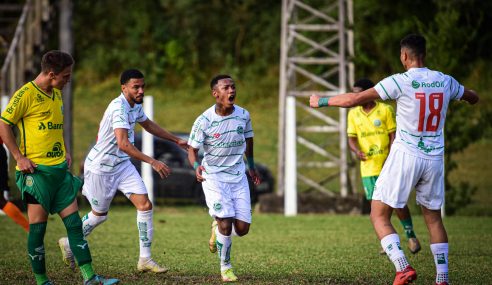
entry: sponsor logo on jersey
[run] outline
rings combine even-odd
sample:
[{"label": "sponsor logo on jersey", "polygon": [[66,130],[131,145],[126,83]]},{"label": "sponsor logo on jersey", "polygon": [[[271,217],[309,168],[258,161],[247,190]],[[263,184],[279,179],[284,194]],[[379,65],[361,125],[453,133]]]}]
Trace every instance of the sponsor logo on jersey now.
[{"label": "sponsor logo on jersey", "polygon": [[221,134],[220,133],[216,133],[212,136],[217,139],[220,138]]},{"label": "sponsor logo on jersey", "polygon": [[380,149],[378,145],[371,145],[368,152],[367,151],[367,156],[380,155],[384,153],[385,152],[381,149]]},{"label": "sponsor logo on jersey", "polygon": [[221,142],[214,145],[212,146],[215,148],[223,148],[238,147],[243,145],[245,141],[243,140],[238,140],[240,141],[225,142]]},{"label": "sponsor logo on jersey", "polygon": [[41,96],[43,95],[37,94],[36,97],[36,101],[39,103],[41,103],[45,101],[43,97]]},{"label": "sponsor logo on jersey", "polygon": [[428,82],[420,82],[420,83],[414,80],[412,82],[412,87],[415,89],[419,88],[421,85],[421,87],[432,88],[440,88],[444,87],[444,81],[440,81]]},{"label": "sponsor logo on jersey", "polygon": [[47,122],[45,125],[43,122],[40,122],[38,126],[38,130],[47,130],[45,129],[52,130],[62,130],[63,128],[63,124],[59,124],[51,122]]},{"label": "sponsor logo on jersey", "polygon": [[30,88],[26,87],[25,88],[19,91],[12,100],[9,107],[5,110],[7,113],[12,114],[14,110],[18,105],[20,100],[24,94],[24,93]]},{"label": "sponsor logo on jersey", "polygon": [[376,118],[373,122],[374,126],[378,127],[381,126],[381,120],[377,119]]},{"label": "sponsor logo on jersey", "polygon": [[58,157],[62,157],[64,154],[63,149],[62,151],[62,146],[60,142],[56,142],[53,146],[52,151],[51,151],[47,153],[47,157],[54,158]]},{"label": "sponsor logo on jersey", "polygon": [[34,180],[32,176],[29,175],[26,177],[25,184],[27,187],[32,187],[34,184]]}]

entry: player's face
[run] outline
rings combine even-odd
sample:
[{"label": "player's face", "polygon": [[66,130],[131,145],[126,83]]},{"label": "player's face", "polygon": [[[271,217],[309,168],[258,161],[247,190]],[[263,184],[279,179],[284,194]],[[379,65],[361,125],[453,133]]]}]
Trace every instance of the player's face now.
[{"label": "player's face", "polygon": [[216,102],[227,108],[233,106],[235,101],[236,95],[236,89],[235,84],[233,80],[229,78],[225,78],[227,79],[223,79],[219,80],[215,87],[213,91],[213,95],[216,99]]},{"label": "player's face", "polygon": [[131,78],[126,84],[122,85],[122,91],[130,102],[131,103],[137,104],[141,104],[143,103],[144,93],[145,83],[143,78]]},{"label": "player's face", "polygon": [[49,76],[51,80],[51,86],[53,87],[61,90],[68,82],[70,82],[72,71],[72,66],[70,66],[66,68],[61,72],[57,74],[53,72],[49,72]]}]

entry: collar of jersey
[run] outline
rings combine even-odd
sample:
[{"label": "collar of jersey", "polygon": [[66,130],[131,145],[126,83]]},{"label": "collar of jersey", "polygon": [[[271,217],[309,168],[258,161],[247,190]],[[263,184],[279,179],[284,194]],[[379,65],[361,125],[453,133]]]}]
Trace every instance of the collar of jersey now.
[{"label": "collar of jersey", "polygon": [[376,104],[369,112],[370,113],[366,113],[364,110],[363,106],[359,106],[360,110],[361,113],[367,117],[369,117],[371,113],[372,114],[379,106],[379,102],[375,101],[375,105]]},{"label": "collar of jersey", "polygon": [[51,96],[46,93],[37,86],[34,82],[35,81],[31,81],[31,84],[40,92],[44,95],[53,100],[54,100],[54,90],[53,88],[52,92]]}]

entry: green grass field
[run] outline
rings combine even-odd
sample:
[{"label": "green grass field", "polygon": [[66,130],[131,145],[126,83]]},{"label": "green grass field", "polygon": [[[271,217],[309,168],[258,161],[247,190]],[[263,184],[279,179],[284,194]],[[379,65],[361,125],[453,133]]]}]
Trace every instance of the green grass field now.
[{"label": "green grass field", "polygon": [[[241,284],[391,284],[394,276],[394,267],[385,257],[378,254],[379,245],[367,216],[304,215],[288,218],[281,215],[255,214],[250,233],[245,237],[233,239],[232,260]],[[208,251],[209,224],[211,220],[205,209],[199,207],[167,208],[155,208],[153,257],[170,268],[169,273],[162,275],[136,273],[136,264],[138,256],[138,234],[136,228],[136,212],[131,206],[115,206],[111,211],[108,221],[95,230],[88,238],[97,272],[103,275],[120,278],[123,284],[220,284],[218,257]],[[451,217],[445,219],[450,241],[450,274],[453,284],[492,284],[492,277],[488,271],[492,263],[492,249],[488,246],[492,238],[492,217]],[[0,284],[35,284],[26,252],[26,234],[5,216],[0,216],[1,233],[0,244]],[[56,241],[66,232],[58,216],[50,216],[45,242],[48,275],[57,284],[82,284],[79,272],[73,273],[62,263]],[[416,284],[433,284],[435,271],[425,227],[421,215],[414,218],[415,227],[424,249],[415,256],[409,256],[409,260],[419,274]],[[404,250],[408,253],[405,242]]]}]

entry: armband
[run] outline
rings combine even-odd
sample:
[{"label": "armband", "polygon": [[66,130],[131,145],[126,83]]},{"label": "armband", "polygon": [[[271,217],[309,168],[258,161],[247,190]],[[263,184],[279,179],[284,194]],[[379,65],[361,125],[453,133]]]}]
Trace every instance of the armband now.
[{"label": "armband", "polygon": [[328,98],[326,97],[322,97],[324,98],[319,98],[318,102],[318,106],[321,107],[329,106],[328,102]]},{"label": "armband", "polygon": [[199,164],[196,160],[193,165],[193,167],[195,170],[200,166],[200,162]]},{"label": "armband", "polygon": [[247,163],[248,169],[253,170],[251,169],[255,169],[255,165],[254,158],[252,157],[247,157],[246,160],[247,158]]}]

